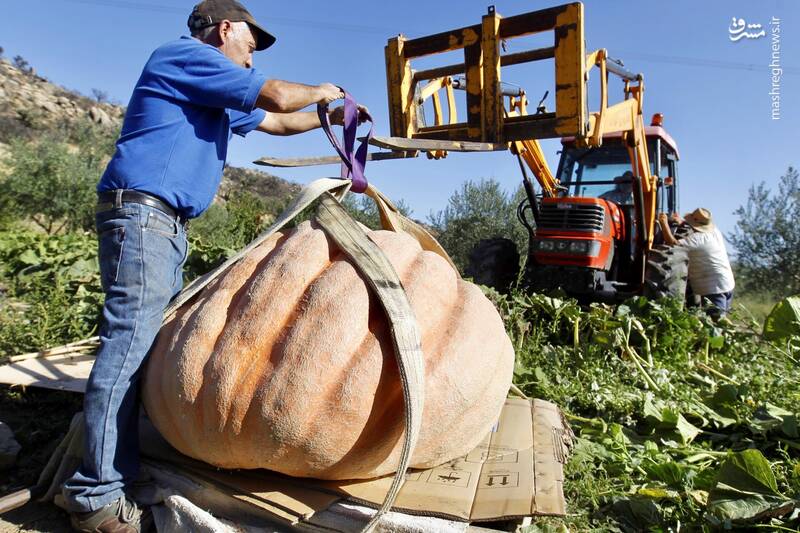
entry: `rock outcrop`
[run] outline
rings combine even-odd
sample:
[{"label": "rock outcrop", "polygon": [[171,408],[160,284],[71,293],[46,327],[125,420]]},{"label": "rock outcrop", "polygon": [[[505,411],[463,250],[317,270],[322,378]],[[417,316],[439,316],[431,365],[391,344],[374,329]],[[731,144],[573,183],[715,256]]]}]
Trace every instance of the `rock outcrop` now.
[{"label": "rock outcrop", "polygon": [[13,65],[8,60],[0,59],[0,142],[4,142],[13,137],[21,135],[31,137],[38,132],[87,120],[111,130],[120,126],[124,112],[124,107],[105,102],[99,102],[54,84],[30,70],[21,70]]}]

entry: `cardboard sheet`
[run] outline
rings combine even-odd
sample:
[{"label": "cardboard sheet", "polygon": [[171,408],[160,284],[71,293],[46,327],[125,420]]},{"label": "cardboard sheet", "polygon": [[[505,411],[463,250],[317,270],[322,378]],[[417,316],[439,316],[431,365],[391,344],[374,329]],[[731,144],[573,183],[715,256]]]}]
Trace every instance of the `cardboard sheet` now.
[{"label": "cardboard sheet", "polygon": [[[426,514],[458,519],[470,522],[539,515],[563,515],[565,511],[563,492],[563,465],[567,451],[566,431],[560,413],[555,405],[541,400],[507,399],[499,421],[479,446],[465,456],[430,470],[410,472],[394,508],[414,514]],[[355,500],[374,505],[379,504],[391,478],[382,478],[374,480],[344,483],[320,482],[325,486],[342,493]]]},{"label": "cardboard sheet", "polygon": [[[480,445],[467,455],[435,468],[409,472],[393,510],[410,514],[433,516],[467,522],[490,521],[541,515],[562,515],[566,513],[563,491],[563,465],[568,454],[570,434],[557,407],[551,403],[539,400],[508,399],[497,424]],[[265,470],[235,471],[220,470],[183,456],[171,448],[161,439],[150,436],[143,440],[143,453],[153,460],[167,462],[177,471],[192,478],[197,482],[226,494],[234,500],[256,506],[273,518],[281,517],[290,524],[313,520],[314,515],[323,511],[334,502],[345,499],[375,507],[379,506],[391,483],[391,477],[362,481],[336,482],[288,477]]]}]

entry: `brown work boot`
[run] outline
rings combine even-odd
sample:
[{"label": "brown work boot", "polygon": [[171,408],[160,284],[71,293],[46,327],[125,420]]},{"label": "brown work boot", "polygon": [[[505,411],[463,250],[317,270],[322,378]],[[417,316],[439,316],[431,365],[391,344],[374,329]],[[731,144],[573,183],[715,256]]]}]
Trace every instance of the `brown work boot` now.
[{"label": "brown work boot", "polygon": [[128,500],[124,496],[100,509],[87,513],[77,513],[71,514],[71,523],[75,531],[87,533],[144,533],[150,530],[152,526],[152,515],[149,509],[141,509],[132,500]]}]

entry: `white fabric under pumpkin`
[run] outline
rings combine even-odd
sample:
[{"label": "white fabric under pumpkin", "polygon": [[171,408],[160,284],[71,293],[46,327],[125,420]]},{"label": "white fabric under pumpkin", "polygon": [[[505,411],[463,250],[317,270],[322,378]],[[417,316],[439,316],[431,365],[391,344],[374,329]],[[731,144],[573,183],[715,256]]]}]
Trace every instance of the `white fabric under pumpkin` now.
[{"label": "white fabric under pumpkin", "polygon": [[[297,530],[276,524],[270,527],[255,527],[238,524],[214,516],[182,495],[176,486],[170,486],[161,475],[158,483],[154,480],[149,464],[143,464],[140,479],[134,487],[135,499],[142,504],[151,506],[156,530],[160,533],[183,533],[189,531],[196,533],[286,533]],[[59,445],[41,475],[37,485],[48,488],[41,501],[53,501],[57,505],[64,508],[61,490],[62,483],[73,474],[80,464],[83,446],[82,413],[78,413],[72,420],[68,434]],[[467,531],[467,523],[431,517],[416,516],[395,512],[387,512],[382,518],[376,530],[403,533],[462,533]],[[337,502],[327,509],[311,517],[308,523],[338,531],[356,531],[364,527],[377,510],[354,503]],[[185,483],[192,483],[186,478]]]},{"label": "white fabric under pumpkin", "polygon": [[[288,533],[295,530],[287,528],[256,528],[240,525],[235,525],[228,521],[217,518],[195,505],[189,500],[179,495],[173,495],[166,498],[163,503],[153,506],[154,520],[158,533],[183,533],[187,531],[198,533]],[[415,516],[394,512],[389,512],[382,517],[378,531],[401,533],[465,533],[469,524],[432,517]],[[376,511],[356,504],[337,503],[311,520],[314,525],[328,528],[338,531],[357,531],[363,528]]]}]

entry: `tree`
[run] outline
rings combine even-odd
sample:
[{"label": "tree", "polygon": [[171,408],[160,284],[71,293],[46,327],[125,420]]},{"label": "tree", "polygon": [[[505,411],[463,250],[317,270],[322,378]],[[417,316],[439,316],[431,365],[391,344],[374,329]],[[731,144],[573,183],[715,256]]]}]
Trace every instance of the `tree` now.
[{"label": "tree", "polygon": [[95,88],[91,88],[93,98],[99,103],[108,103],[109,101],[108,92]]},{"label": "tree", "polygon": [[19,138],[11,142],[4,165],[7,169],[6,177],[0,177],[0,209],[7,218],[28,219],[49,233],[57,233],[63,229],[71,230],[78,229],[90,230],[94,228],[94,207],[96,203],[95,188],[106,163],[113,152],[114,135],[87,124],[73,130],[69,137],[58,131],[50,132],[34,142]]},{"label": "tree", "polygon": [[480,240],[498,237],[504,237],[515,241],[519,250],[524,252],[527,240],[524,228],[516,219],[516,206],[524,193],[519,189],[513,197],[503,191],[499,183],[493,179],[476,181],[468,181],[450,197],[447,208],[429,216],[429,221],[438,235],[439,241],[462,271],[466,268],[470,252]]},{"label": "tree", "polygon": [[33,74],[33,68],[26,59],[25,59],[20,55],[18,55],[13,58],[13,65],[20,71],[25,74]]},{"label": "tree", "polygon": [[779,297],[800,293],[800,201],[800,176],[795,168],[789,167],[778,183],[777,191],[770,191],[764,182],[750,188],[746,204],[738,208],[735,212],[739,219],[733,232],[727,236],[736,249],[736,264],[739,281],[746,290],[769,293]]},{"label": "tree", "polygon": [[[377,206],[373,200],[365,195],[357,194],[348,194],[342,203],[344,207],[353,219],[363,224],[371,229],[381,229],[380,216]],[[410,216],[411,210],[404,200],[400,199],[395,205],[400,213],[406,217]]]}]

